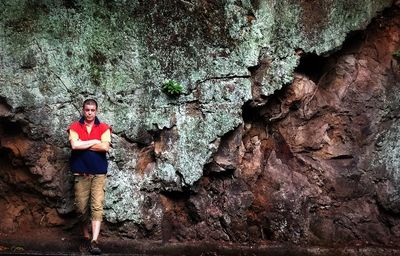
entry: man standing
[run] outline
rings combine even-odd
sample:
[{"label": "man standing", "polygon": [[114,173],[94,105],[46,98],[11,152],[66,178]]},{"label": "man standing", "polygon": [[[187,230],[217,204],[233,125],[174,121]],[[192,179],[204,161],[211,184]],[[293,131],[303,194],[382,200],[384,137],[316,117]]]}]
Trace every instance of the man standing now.
[{"label": "man standing", "polygon": [[[103,206],[105,194],[105,186],[108,163],[106,154],[109,150],[111,141],[111,127],[104,123],[100,122],[96,115],[98,105],[96,101],[92,99],[88,99],[83,102],[83,116],[77,121],[71,124],[68,130],[69,134],[69,140],[72,148],[71,157],[71,169],[74,174],[75,203],[81,221],[83,226],[84,244],[91,254],[101,254],[101,250],[98,246],[98,239],[100,231],[101,222],[103,218]],[[89,233],[89,219],[91,220],[92,234],[91,239]]]}]

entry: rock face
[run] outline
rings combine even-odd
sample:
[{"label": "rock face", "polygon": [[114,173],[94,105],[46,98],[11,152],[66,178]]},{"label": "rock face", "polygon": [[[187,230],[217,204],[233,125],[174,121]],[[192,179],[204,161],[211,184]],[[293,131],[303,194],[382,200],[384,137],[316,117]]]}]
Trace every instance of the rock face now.
[{"label": "rock face", "polygon": [[[99,118],[113,126],[113,148],[109,155],[110,166],[105,207],[106,232],[110,235],[171,241],[227,241],[236,242],[289,241],[295,243],[323,244],[361,242],[389,245],[400,240],[399,160],[399,88],[400,7],[391,1],[326,1],[241,1],[219,0],[171,1],[73,1],[7,1],[0,2],[0,61],[0,231],[8,233],[42,226],[60,228],[69,223],[73,212],[72,179],[68,166],[69,148],[66,131],[68,124],[79,117],[82,100],[89,97],[98,99],[100,106]],[[168,80],[178,81],[183,87],[183,95],[169,98],[160,88]]]}]

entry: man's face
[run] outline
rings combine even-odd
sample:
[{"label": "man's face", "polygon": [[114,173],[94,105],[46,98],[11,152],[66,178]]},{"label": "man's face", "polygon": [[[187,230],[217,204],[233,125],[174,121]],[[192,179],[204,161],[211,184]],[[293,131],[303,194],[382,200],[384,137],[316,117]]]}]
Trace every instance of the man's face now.
[{"label": "man's face", "polygon": [[85,120],[90,122],[94,120],[96,115],[96,110],[97,112],[96,106],[91,104],[86,104],[85,106],[84,104],[83,111]]}]

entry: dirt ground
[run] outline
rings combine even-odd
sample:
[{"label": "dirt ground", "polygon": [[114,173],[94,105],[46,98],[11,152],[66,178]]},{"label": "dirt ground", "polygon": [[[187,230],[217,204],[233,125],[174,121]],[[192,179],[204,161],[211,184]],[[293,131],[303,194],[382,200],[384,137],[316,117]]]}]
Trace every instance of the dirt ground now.
[{"label": "dirt ground", "polygon": [[[187,243],[164,243],[160,241],[125,239],[116,240],[115,238],[104,237],[100,239],[100,245],[104,255],[144,255],[201,256],[217,256],[221,255],[234,256],[238,255],[249,256],[281,256],[326,255],[331,256],[344,255],[348,256],[357,255],[374,256],[383,255],[387,256],[396,255],[400,255],[400,247],[395,248],[358,246],[338,248],[322,247],[302,247],[301,245],[285,244],[254,244],[248,245],[228,244],[217,244],[197,242]],[[80,236],[70,231],[62,231],[51,229],[43,229],[23,234],[19,233],[8,234],[0,233],[0,255],[86,255],[78,250],[81,242]]]}]

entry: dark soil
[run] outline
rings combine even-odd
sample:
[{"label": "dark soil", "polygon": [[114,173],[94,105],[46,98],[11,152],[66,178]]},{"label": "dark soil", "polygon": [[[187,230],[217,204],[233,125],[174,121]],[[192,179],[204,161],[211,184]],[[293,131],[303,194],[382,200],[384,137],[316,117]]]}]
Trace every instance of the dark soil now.
[{"label": "dark soil", "polygon": [[[260,245],[256,244],[248,245],[241,245],[228,243],[220,244],[203,242],[165,243],[158,241],[128,239],[102,238],[99,242],[104,255],[143,255],[200,256],[218,256],[222,255],[231,256],[235,256],[239,255],[246,256],[269,256],[286,256],[321,255],[336,256],[347,255],[345,256],[360,255],[371,256],[384,255],[388,256],[395,255],[400,255],[400,248],[355,246],[351,247],[332,248],[326,247],[303,247],[300,245],[277,243],[266,244]],[[53,229],[42,229],[35,232],[7,234],[0,233],[0,255],[86,255],[78,250],[82,239],[77,235],[73,234],[69,231],[64,232],[56,231]]]}]

